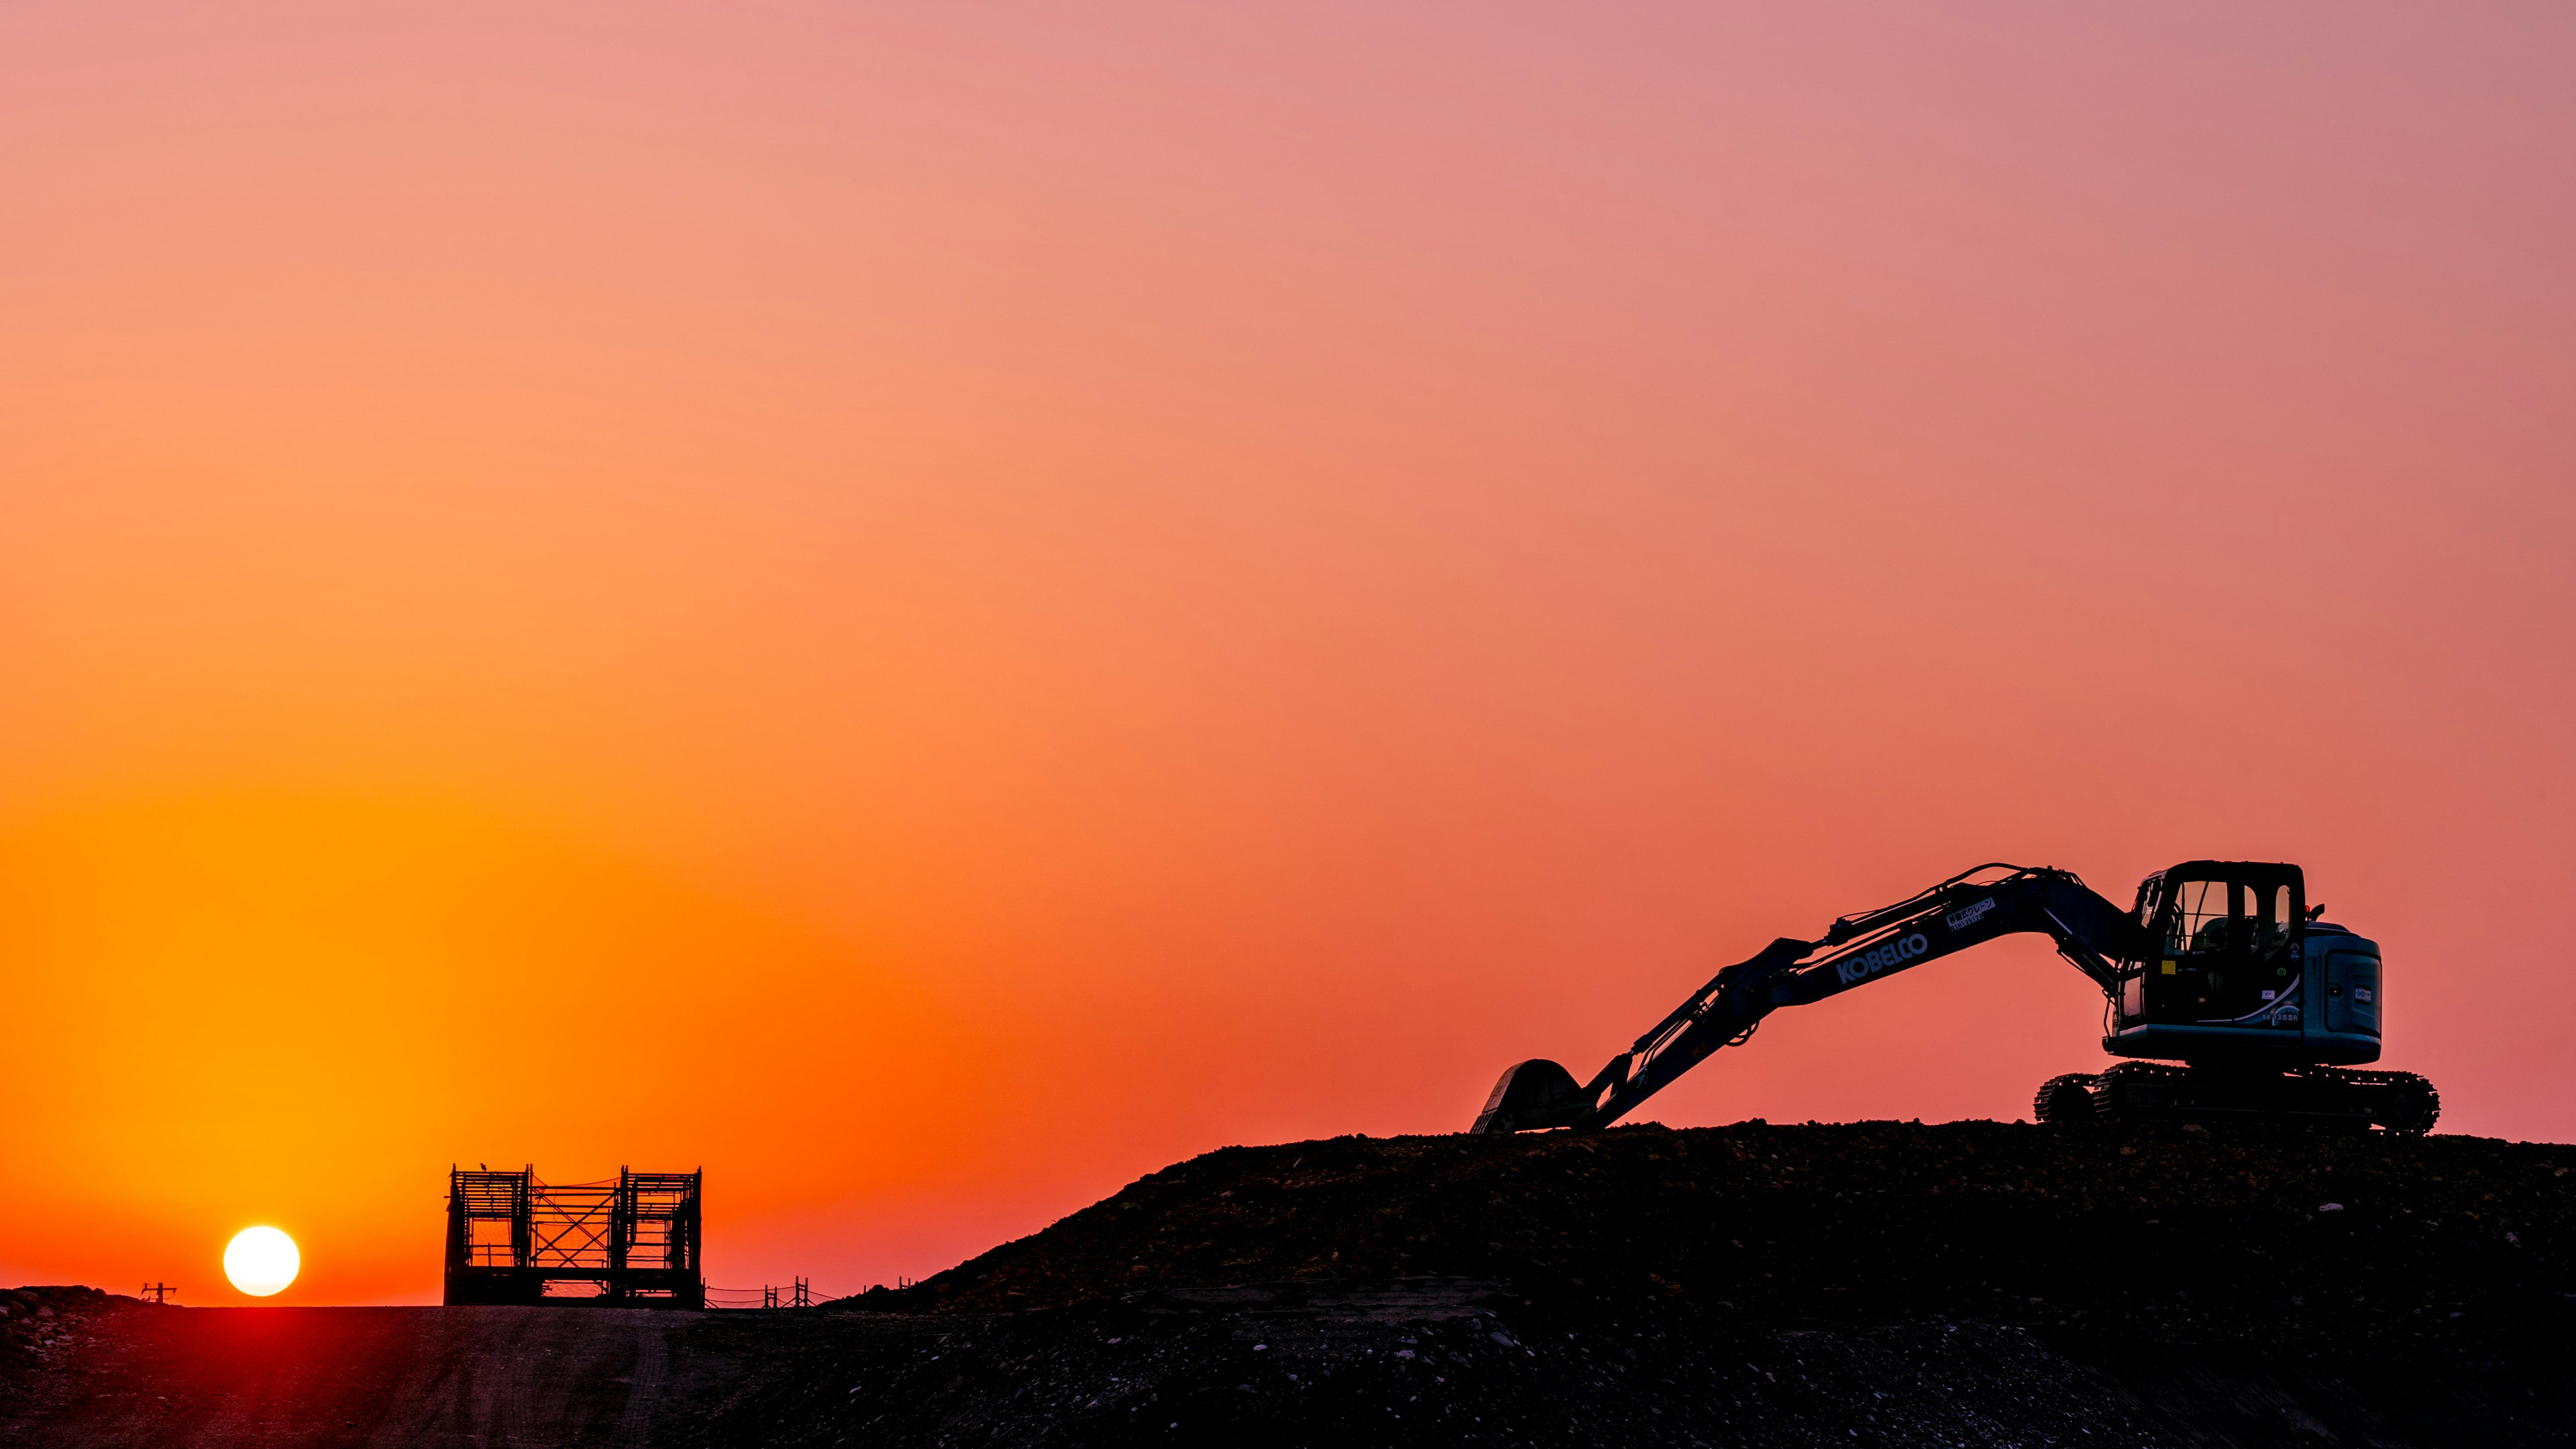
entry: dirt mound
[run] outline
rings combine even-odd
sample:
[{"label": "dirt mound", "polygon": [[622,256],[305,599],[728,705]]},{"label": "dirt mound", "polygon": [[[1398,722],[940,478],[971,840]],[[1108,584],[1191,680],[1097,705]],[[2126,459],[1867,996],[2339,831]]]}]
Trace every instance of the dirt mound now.
[{"label": "dirt mound", "polygon": [[690,1431],[704,1444],[889,1444],[2018,1443],[2414,1445],[2564,1443],[2576,1428],[2576,1381],[2560,1350],[2575,1327],[2576,1149],[2475,1140],[2193,1129],[2072,1132],[1993,1124],[1752,1125],[1511,1138],[1349,1139],[1220,1151],[1146,1177],[1108,1200],[909,1289],[842,1301],[868,1344],[753,1381]]},{"label": "dirt mound", "polygon": [[946,1312],[1054,1307],[1144,1290],[1250,1283],[1436,1275],[1501,1280],[1541,1301],[1673,1300],[1770,1326],[1863,1325],[1962,1318],[2173,1342],[2259,1341],[2270,1350],[2506,1340],[2567,1331],[2576,1283],[2576,1148],[2480,1140],[2189,1128],[2087,1132],[1993,1123],[1766,1126],[1685,1130],[1639,1127],[1586,1135],[1357,1139],[1218,1151],[1146,1177],[1105,1201],[902,1292],[873,1291],[849,1305]]}]

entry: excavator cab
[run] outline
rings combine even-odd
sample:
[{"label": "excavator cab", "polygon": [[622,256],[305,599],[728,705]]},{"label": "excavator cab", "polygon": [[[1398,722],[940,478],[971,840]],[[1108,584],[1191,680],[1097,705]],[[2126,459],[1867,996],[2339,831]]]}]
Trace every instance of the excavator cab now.
[{"label": "excavator cab", "polygon": [[2130,949],[2123,953],[2115,1029],[2104,1039],[2105,1049],[2119,1055],[2200,1061],[2282,1056],[2347,1063],[2376,1060],[2378,1039],[2328,1020],[2325,974],[2309,970],[2312,954],[2323,964],[2329,953],[2309,950],[2309,936],[2340,937],[2338,949],[2348,956],[2365,947],[2376,965],[2376,948],[2332,926],[2311,927],[2300,868],[2284,864],[2192,860],[2150,877],[2139,888]]},{"label": "excavator cab", "polygon": [[2302,873],[2295,867],[2195,861],[2152,877],[2141,886],[2137,914],[2142,948],[2127,966],[2136,971],[2136,1019],[2147,1022],[2296,1027],[2302,1018],[2297,999],[2297,940],[2305,921]]}]

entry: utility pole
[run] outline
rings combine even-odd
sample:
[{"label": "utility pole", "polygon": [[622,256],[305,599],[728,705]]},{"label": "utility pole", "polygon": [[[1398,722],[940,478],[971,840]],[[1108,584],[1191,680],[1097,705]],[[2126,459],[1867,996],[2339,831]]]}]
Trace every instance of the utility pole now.
[{"label": "utility pole", "polygon": [[807,1308],[812,1306],[809,1279],[800,1276],[793,1279],[793,1306],[799,1308]]},{"label": "utility pole", "polygon": [[158,1282],[150,1282],[142,1285],[139,1295],[143,1300],[156,1304],[166,1304],[171,1293],[175,1291],[169,1284]]}]

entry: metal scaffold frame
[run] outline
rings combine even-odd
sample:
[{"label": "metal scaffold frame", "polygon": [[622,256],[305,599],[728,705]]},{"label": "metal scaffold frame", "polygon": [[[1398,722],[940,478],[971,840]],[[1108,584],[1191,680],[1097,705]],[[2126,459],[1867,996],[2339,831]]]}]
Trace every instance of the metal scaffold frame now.
[{"label": "metal scaffold frame", "polygon": [[515,1171],[450,1169],[444,1302],[451,1305],[555,1302],[698,1309],[706,1305],[701,1260],[701,1173],[639,1173],[623,1167],[615,1180],[575,1184],[541,1183],[531,1166]]}]

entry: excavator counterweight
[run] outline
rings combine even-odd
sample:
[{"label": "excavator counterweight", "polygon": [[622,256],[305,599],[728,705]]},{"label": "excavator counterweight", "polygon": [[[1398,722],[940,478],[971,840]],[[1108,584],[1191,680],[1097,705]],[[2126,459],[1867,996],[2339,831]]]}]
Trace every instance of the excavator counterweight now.
[{"label": "excavator counterweight", "polygon": [[1815,1002],[2011,933],[2041,933],[2106,995],[2109,1026],[2101,1045],[2113,1055],[2146,1059],[2054,1078],[2039,1090],[2034,1109],[2042,1122],[2225,1120],[2424,1132],[2440,1110],[2432,1084],[2409,1073],[2348,1071],[2380,1054],[2380,957],[2376,943],[2318,919],[2305,901],[2303,872],[2295,865],[2202,860],[2179,864],[2142,882],[2134,908],[2124,910],[2066,871],[1992,863],[1973,868],[1895,904],[1834,921],[1819,940],[1782,939],[1724,970],[1584,1083],[1555,1061],[1532,1058],[1505,1071],[1470,1132],[1607,1127],[1715,1051],[1744,1042],[1772,1010]]}]

